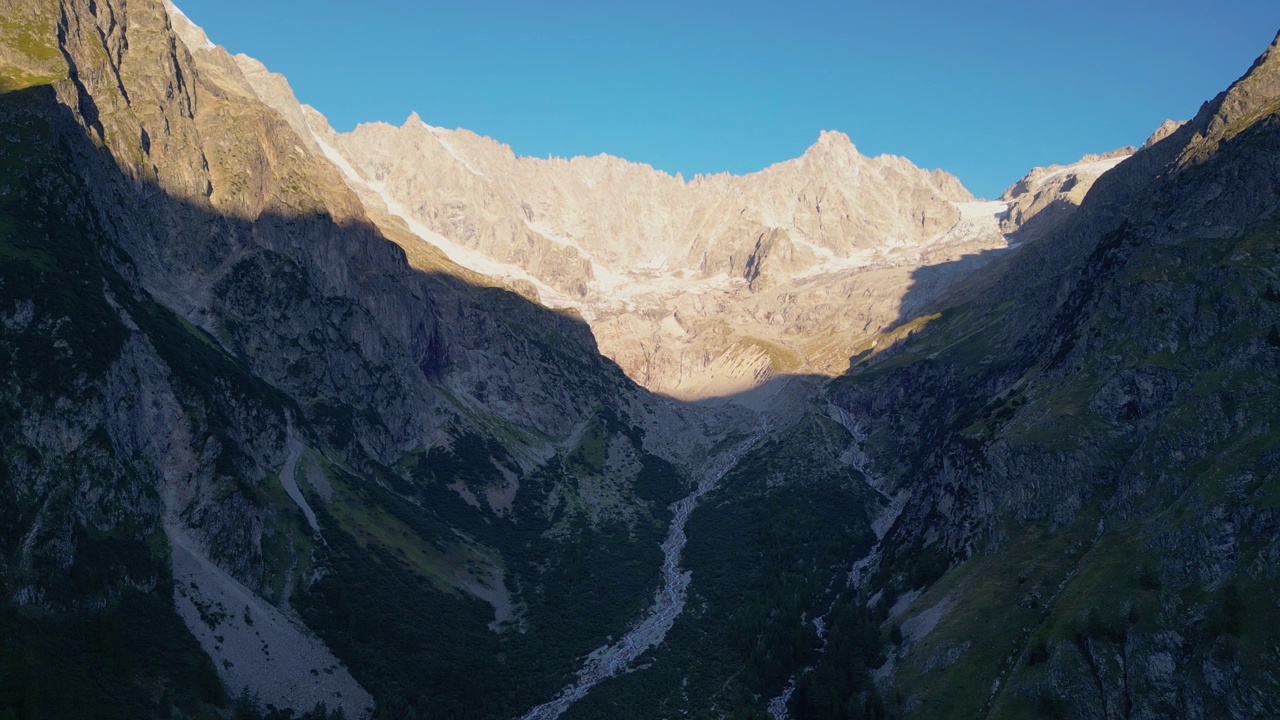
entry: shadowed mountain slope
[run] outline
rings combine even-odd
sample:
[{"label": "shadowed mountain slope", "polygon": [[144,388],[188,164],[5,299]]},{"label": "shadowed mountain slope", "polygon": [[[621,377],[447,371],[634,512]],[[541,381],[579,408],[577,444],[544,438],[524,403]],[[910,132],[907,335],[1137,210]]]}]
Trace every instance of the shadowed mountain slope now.
[{"label": "shadowed mountain slope", "polygon": [[1241,80],[1205,106],[1193,120],[1100,177],[1077,214],[1038,242],[1001,261],[932,308],[919,332],[886,352],[871,356],[833,387],[833,399],[868,435],[866,450],[879,481],[911,497],[888,536],[867,590],[880,592],[904,638],[875,676],[906,716],[1075,717],[1266,717],[1277,711],[1274,640],[1278,477],[1275,471],[1280,311],[1275,274],[1280,255],[1280,49],[1274,44]]}]

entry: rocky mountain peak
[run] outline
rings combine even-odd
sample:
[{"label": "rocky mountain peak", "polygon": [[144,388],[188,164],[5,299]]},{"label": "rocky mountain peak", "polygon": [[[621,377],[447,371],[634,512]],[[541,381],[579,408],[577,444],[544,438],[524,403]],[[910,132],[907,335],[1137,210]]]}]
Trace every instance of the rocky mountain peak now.
[{"label": "rocky mountain peak", "polygon": [[1141,147],[1141,149],[1146,149],[1168,137],[1185,125],[1188,121],[1175,121],[1167,118],[1148,138]]},{"label": "rocky mountain peak", "polygon": [[847,134],[843,132],[835,130],[821,130],[818,139],[814,144],[813,148],[837,148],[848,151],[857,152],[856,146]]},{"label": "rocky mountain peak", "polygon": [[[1274,83],[1280,81],[1280,31],[1268,47],[1255,61],[1249,70],[1243,75],[1242,81],[1262,82]],[[1242,83],[1238,82],[1231,89],[1232,91]],[[1274,88],[1274,84],[1269,87]]]},{"label": "rocky mountain peak", "polygon": [[[383,202],[426,231],[451,258],[477,272],[508,279],[525,294],[553,307],[570,307],[589,319],[603,351],[648,387],[683,397],[723,389],[721,369],[740,375],[744,389],[766,381],[777,363],[791,370],[821,366],[848,355],[825,347],[814,352],[800,347],[786,330],[801,321],[814,333],[874,330],[897,316],[897,306],[888,302],[851,315],[823,298],[850,292],[843,284],[873,268],[895,267],[871,282],[898,285],[932,252],[974,252],[1006,245],[989,212],[980,223],[962,223],[957,204],[974,201],[956,177],[940,171],[925,171],[900,156],[866,158],[843,131],[824,131],[802,156],[747,175],[716,174],[689,183],[643,164],[604,155],[566,159],[517,157],[506,144],[467,131],[429,128],[416,113],[401,128],[371,123],[339,136],[317,115],[312,124],[352,170],[355,186],[376,177]],[[680,335],[662,333],[661,320],[677,311],[683,320]],[[728,336],[719,330],[727,312],[741,331]],[[761,342],[775,350],[762,354]]]},{"label": "rocky mountain peak", "polygon": [[1019,232],[1024,238],[1039,237],[1056,227],[1078,209],[1093,186],[1102,176],[1138,152],[1137,148],[1127,146],[1104,153],[1085,155],[1074,163],[1035,168],[1005,191],[1000,200],[1009,203],[1008,211],[1002,223],[1002,229],[1007,233]]},{"label": "rocky mountain peak", "polygon": [[1001,199],[1005,201],[1014,201],[1029,194],[1035,194],[1048,184],[1060,185],[1068,184],[1075,188],[1084,177],[1095,179],[1107,170],[1136,153],[1136,148],[1127,146],[1104,153],[1085,155],[1073,163],[1033,168],[1028,174],[1006,189]]},{"label": "rocky mountain peak", "polygon": [[829,163],[833,161],[841,161],[845,163],[865,158],[861,155],[848,135],[840,131],[828,130],[823,130],[816,141],[809,147],[801,157],[805,160],[816,161],[820,163]]}]

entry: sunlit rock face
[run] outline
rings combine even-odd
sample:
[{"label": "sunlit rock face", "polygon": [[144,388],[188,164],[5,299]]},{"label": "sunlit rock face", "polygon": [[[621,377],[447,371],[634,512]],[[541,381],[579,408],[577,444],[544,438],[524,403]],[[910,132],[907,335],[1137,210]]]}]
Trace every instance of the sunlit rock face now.
[{"label": "sunlit rock face", "polygon": [[370,204],[391,209],[456,261],[479,272],[508,279],[512,287],[552,307],[574,308],[588,320],[603,352],[645,387],[682,398],[697,399],[748,391],[780,373],[834,374],[846,368],[853,348],[1007,248],[1004,203],[975,201],[956,178],[941,171],[923,171],[899,156],[864,157],[844,133],[826,132],[800,157],[745,176],[715,175],[685,179],[606,155],[566,160],[516,157],[507,146],[467,131],[430,127],[415,114],[400,127],[374,122],[342,135],[334,132],[319,113],[306,109],[307,127],[347,172],[348,180]]}]

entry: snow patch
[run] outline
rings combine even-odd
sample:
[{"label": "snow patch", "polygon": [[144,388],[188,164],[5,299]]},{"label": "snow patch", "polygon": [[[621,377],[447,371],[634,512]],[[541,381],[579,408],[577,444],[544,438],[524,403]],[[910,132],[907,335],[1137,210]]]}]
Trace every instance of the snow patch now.
[{"label": "snow patch", "polygon": [[474,175],[489,180],[490,178],[484,173],[479,170],[452,145],[444,136],[448,131],[438,128],[429,125],[419,119],[419,123],[428,130],[435,140],[445,149],[448,154],[465,167]]},{"label": "snow patch", "polygon": [[350,184],[367,189],[379,197],[385,204],[389,212],[403,220],[414,234],[424,242],[437,248],[453,263],[483,275],[510,282],[521,281],[533,285],[539,292],[541,304],[552,309],[572,308],[587,314],[589,308],[543,282],[517,266],[496,261],[477,251],[463,246],[431,230],[417,221],[392,196],[383,183],[368,181],[349,163],[343,155],[315,132],[310,132],[324,154],[345,176]]},{"label": "snow patch", "polygon": [[1109,159],[1071,165],[1059,168],[1035,180],[1033,189],[1037,190],[1049,183],[1069,175],[1076,175],[1097,178],[1109,171],[1131,156],[1125,156]]},{"label": "snow patch", "polygon": [[971,201],[973,202],[953,203],[954,207],[958,210],[962,221],[978,222],[992,220],[1000,220],[1008,211],[1010,203],[1002,201]]}]

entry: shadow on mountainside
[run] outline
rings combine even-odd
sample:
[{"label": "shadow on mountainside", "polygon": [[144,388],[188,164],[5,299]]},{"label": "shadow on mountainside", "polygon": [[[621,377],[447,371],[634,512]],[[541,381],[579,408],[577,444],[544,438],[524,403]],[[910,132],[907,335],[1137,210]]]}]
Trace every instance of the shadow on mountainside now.
[{"label": "shadow on mountainside", "polygon": [[[254,591],[289,605],[275,579],[292,557],[315,572],[293,594],[293,604],[395,717],[420,703],[458,716],[512,714],[552,695],[584,654],[628,621],[657,584],[664,507],[683,491],[683,480],[668,463],[644,456],[635,494],[648,507],[631,533],[612,525],[563,528],[565,563],[546,563],[582,593],[523,600],[528,612],[559,603],[515,632],[490,633],[495,611],[485,602],[422,577],[440,559],[523,571],[548,550],[538,506],[559,477],[550,470],[521,478],[525,490],[504,514],[474,509],[450,480],[415,486],[405,479],[449,474],[483,483],[504,481],[499,462],[526,445],[553,447],[577,428],[599,425],[605,441],[637,433],[614,411],[641,391],[597,351],[586,323],[530,303],[513,293],[410,267],[404,251],[367,224],[338,225],[327,215],[266,212],[250,219],[217,214],[206,203],[171,197],[153,183],[121,170],[47,86],[0,94],[0,347],[5,389],[0,398],[0,540],[4,615],[0,620],[0,705],[28,717],[90,717],[97,705],[110,715],[144,717],[169,712],[132,677],[154,678],[176,702],[226,703],[213,668],[173,612],[162,503],[172,490],[186,505],[172,508],[219,564]],[[323,551],[274,482],[291,429],[303,437],[310,467],[326,468],[341,504],[327,507],[312,494],[324,539]],[[428,453],[447,421],[455,443],[449,453]],[[173,413],[152,422],[173,390]],[[77,634],[92,641],[79,651],[68,645]],[[206,609],[212,628],[226,612]],[[494,562],[472,546],[502,552]],[[494,418],[464,422],[486,408]],[[501,446],[515,431],[523,445]],[[194,436],[169,438],[189,425]]]},{"label": "shadow on mountainside", "polygon": [[[675,403],[650,395],[601,354],[583,320],[441,271],[417,268],[409,253],[369,223],[337,223],[329,214],[265,211],[240,217],[217,212],[205,198],[175,198],[153,181],[123,168],[47,85],[0,93],[0,320],[0,368],[8,385],[0,401],[0,535],[4,623],[0,636],[0,703],[30,717],[85,717],[94,705],[136,716],[160,714],[168,697],[192,714],[228,703],[212,665],[175,616],[166,531],[174,520],[187,526],[212,559],[254,592],[298,613],[395,718],[430,709],[459,717],[508,717],[555,695],[588,653],[629,625],[654,597],[671,506],[697,479],[642,449],[645,431],[635,417]],[[587,470],[606,472],[609,453],[629,442],[636,481],[618,492],[633,506],[628,522],[590,520],[563,507]],[[488,564],[504,572],[519,605],[508,631],[493,633],[494,608],[464,589],[443,586],[416,570],[451,555],[479,579]],[[825,551],[843,562],[850,546],[864,547],[863,489],[843,474],[825,511],[843,513],[805,527],[804,549],[826,533]],[[321,468],[334,501],[306,486],[321,532],[314,536],[275,480],[294,432],[305,448],[297,467]],[[487,500],[481,491],[508,484],[512,454],[536,452],[542,465],[520,476],[512,497]],[[55,632],[104,640],[73,653],[65,643],[39,643]],[[770,382],[792,389],[822,380],[788,375]],[[756,423],[723,435],[724,448],[741,441]],[[218,629],[225,610],[201,609],[203,621]],[[162,697],[139,689],[136,676],[163,689]],[[751,413],[732,407],[720,414],[747,419]],[[447,431],[451,449],[432,446]]]},{"label": "shadow on mountainside", "polygon": [[[677,440],[683,422],[600,355],[585,322],[441,270],[406,237],[401,245],[367,222],[337,222],[300,191],[240,187],[220,212],[205,193],[175,198],[147,160],[157,137],[140,137],[137,162],[121,168],[103,147],[114,127],[111,82],[95,104],[68,57],[81,108],[79,117],[44,86],[0,94],[0,369],[6,380],[0,402],[0,592],[0,709],[26,717],[165,716],[176,703],[191,717],[229,704],[215,670],[175,614],[166,529],[180,521],[236,580],[304,619],[375,694],[382,716],[510,717],[554,695],[591,652],[644,614],[659,578],[671,506],[697,479],[642,449],[649,430]],[[866,668],[881,660],[884,615],[837,581],[887,531],[877,589],[921,591],[980,548],[999,549],[1025,520],[1068,529],[1083,548],[1107,529],[1092,512],[1122,523],[1209,478],[1224,485],[1186,516],[1213,519],[1202,544],[1173,538],[1145,550],[1229,548],[1204,570],[1190,557],[1177,568],[1155,568],[1144,593],[1185,581],[1183,567],[1214,592],[1244,542],[1218,543],[1225,520],[1275,544],[1275,510],[1246,517],[1219,511],[1221,498],[1266,491],[1274,456],[1236,442],[1273,443],[1270,425],[1249,420],[1274,415],[1275,290],[1246,259],[1275,245],[1274,238],[1156,248],[1166,229],[1202,231],[1215,211],[1226,228],[1241,206],[1274,215],[1276,141],[1244,131],[1240,145],[1258,141],[1257,173],[1213,176],[1188,196],[1163,195],[1151,210],[1129,205],[1143,172],[1104,177],[1096,217],[1018,252],[986,253],[917,271],[900,313],[859,383],[837,378],[835,420],[824,407],[765,437],[690,521],[688,560],[697,577],[681,633],[698,652],[616,680],[637,683],[679,666],[666,690],[754,709],[817,659],[819,636],[807,620],[847,600],[829,631],[863,641],[836,644],[850,661],[828,670],[838,708],[875,698]],[[1080,624],[1066,616],[1042,654],[1065,653],[1106,694],[1095,660],[1126,656],[1133,615]],[[1014,668],[1006,649],[1027,641],[1020,623],[994,627],[1023,597],[1021,565],[1007,575],[1013,599],[978,608],[980,634],[1004,632],[993,667]],[[866,445],[887,492],[908,486],[917,495],[904,504],[872,490],[853,462],[852,423],[884,423]],[[494,567],[518,601],[508,626],[466,584],[492,579]],[[1157,271],[1178,267],[1184,252],[1218,283],[1184,273],[1116,279],[1131,259],[1155,252]],[[316,507],[314,533],[278,471],[297,462],[317,472],[302,491]],[[1145,319],[1169,315],[1183,353],[1171,363]],[[1076,572],[1075,545],[1045,551],[1065,584]],[[248,611],[204,606],[198,620],[216,631],[228,614],[253,627]],[[590,484],[623,465],[634,469],[632,488]],[[730,456],[751,430],[719,435],[718,457]],[[612,503],[632,514],[616,522],[580,511]],[[765,389],[819,382],[824,379],[779,375]],[[973,699],[974,671],[947,676]],[[608,708],[619,719],[653,697],[639,692],[640,702]],[[1220,661],[1238,648],[1228,639],[1212,653]],[[1199,637],[1200,627],[1179,627],[1175,637]],[[1222,634],[1240,639],[1228,613]],[[1042,376],[1022,382],[1035,362]]]}]

